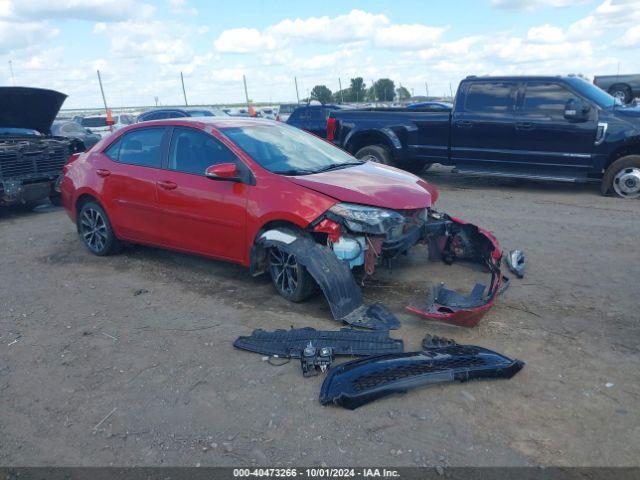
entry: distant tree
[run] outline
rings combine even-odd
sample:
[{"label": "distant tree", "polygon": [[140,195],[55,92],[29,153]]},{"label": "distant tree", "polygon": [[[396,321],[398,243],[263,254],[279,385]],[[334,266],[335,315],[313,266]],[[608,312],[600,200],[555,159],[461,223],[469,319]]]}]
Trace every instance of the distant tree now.
[{"label": "distant tree", "polygon": [[355,98],[350,88],[345,88],[347,89],[340,90],[333,93],[333,96],[334,102],[338,103],[345,102],[353,102]]},{"label": "distant tree", "polygon": [[395,94],[395,85],[393,81],[387,78],[383,78],[378,80],[374,83],[374,88],[376,97],[378,101],[393,101]]},{"label": "distant tree", "polygon": [[333,99],[331,90],[324,85],[315,85],[311,91],[311,98],[317,100],[323,104],[330,103]]},{"label": "distant tree", "polygon": [[358,77],[350,79],[350,85],[351,95],[352,99],[349,101],[354,101],[356,102],[363,101],[366,95],[366,85],[365,85],[362,77]]},{"label": "distant tree", "polygon": [[407,100],[412,97],[411,96],[411,95],[407,88],[400,86],[400,87],[396,89],[396,94],[399,101],[403,101]]},{"label": "distant tree", "polygon": [[373,102],[377,101],[376,93],[375,88],[374,86],[371,86],[367,91],[366,97],[368,101]]}]

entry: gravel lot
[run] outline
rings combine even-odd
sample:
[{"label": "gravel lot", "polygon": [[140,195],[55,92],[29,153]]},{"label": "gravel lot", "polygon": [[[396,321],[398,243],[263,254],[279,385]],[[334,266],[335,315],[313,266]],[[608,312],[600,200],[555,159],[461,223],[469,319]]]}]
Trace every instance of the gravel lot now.
[{"label": "gravel lot", "polygon": [[426,332],[488,347],[528,363],[513,380],[437,386],[385,399],[354,411],[321,406],[317,400],[322,378],[304,379],[296,362],[275,368],[254,354],[233,349],[232,340],[259,327],[267,329],[310,326],[325,329],[337,328],[322,298],[294,306],[276,295],[267,278],[252,278],[239,266],[143,247],[131,247],[115,257],[97,258],[86,251],[63,210],[46,206],[27,213],[12,208],[0,210],[0,268],[3,274],[0,304],[0,464],[9,465],[392,465],[637,465],[640,454],[639,300],[640,296],[640,202],[600,197],[597,186],[538,184],[455,176],[441,168],[425,176],[441,189],[439,208],[492,230],[506,249],[519,247],[526,251],[528,267],[524,280],[514,279],[508,292],[475,329],[456,328],[404,314],[401,307],[427,293],[427,281],[447,280],[450,286],[470,288],[477,273],[462,267],[426,263],[419,247],[391,272],[382,271],[364,293],[369,300],[381,299],[399,316],[404,326],[392,335],[404,339],[406,350],[417,349]]}]

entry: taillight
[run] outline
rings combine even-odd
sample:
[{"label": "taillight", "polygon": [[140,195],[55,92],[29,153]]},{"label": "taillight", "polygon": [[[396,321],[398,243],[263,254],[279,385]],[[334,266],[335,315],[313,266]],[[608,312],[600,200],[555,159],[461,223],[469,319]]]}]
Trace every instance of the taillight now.
[{"label": "taillight", "polygon": [[336,119],[330,116],[327,120],[327,140],[332,141],[334,140],[337,123]]}]

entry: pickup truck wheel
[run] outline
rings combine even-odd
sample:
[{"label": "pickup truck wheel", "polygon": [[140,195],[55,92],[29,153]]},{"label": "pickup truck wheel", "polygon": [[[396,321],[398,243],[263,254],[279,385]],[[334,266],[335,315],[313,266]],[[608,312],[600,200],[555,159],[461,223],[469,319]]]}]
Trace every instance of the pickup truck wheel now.
[{"label": "pickup truck wheel", "polygon": [[371,161],[373,162],[391,166],[394,166],[395,163],[391,154],[387,148],[381,145],[371,145],[362,148],[356,152],[355,157],[361,160]]},{"label": "pickup truck wheel", "polygon": [[106,213],[102,207],[94,202],[88,202],[83,205],[78,215],[78,229],[84,243],[90,252],[98,256],[105,256],[118,251],[120,247],[120,243],[116,237]]},{"label": "pickup truck wheel", "polygon": [[631,100],[631,92],[630,88],[626,85],[621,84],[619,85],[615,85],[610,88],[609,93],[615,98],[619,99],[623,104],[628,104]]},{"label": "pickup truck wheel", "polygon": [[630,155],[621,158],[612,163],[607,169],[603,178],[601,188],[602,193],[606,194],[612,191],[622,198],[640,198],[640,155]]}]

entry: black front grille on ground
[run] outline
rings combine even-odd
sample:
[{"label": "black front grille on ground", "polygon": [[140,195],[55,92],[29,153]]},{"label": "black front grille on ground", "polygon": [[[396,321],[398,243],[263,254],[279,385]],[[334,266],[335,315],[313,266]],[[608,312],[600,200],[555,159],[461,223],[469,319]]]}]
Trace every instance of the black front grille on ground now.
[{"label": "black front grille on ground", "polygon": [[57,141],[55,145],[46,145],[40,148],[35,148],[28,144],[17,144],[0,148],[0,179],[6,179],[28,175],[41,174],[56,174],[60,173],[69,156],[69,146]]}]

